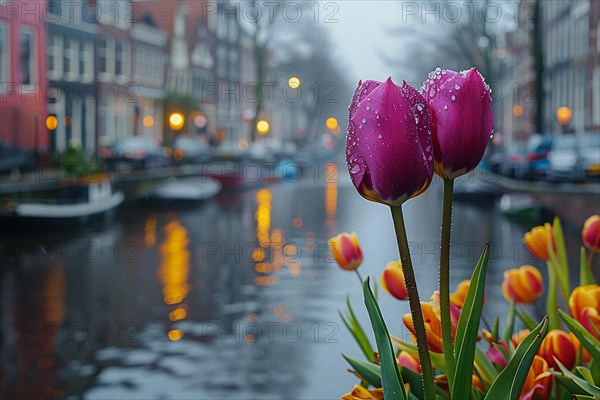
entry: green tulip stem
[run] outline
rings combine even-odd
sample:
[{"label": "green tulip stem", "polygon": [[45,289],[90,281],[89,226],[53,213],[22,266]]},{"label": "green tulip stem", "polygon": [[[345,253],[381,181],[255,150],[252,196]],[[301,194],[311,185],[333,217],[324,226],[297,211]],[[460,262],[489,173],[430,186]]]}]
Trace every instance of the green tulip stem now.
[{"label": "green tulip stem", "polygon": [[407,238],[403,215],[401,206],[396,206],[391,209],[402,266],[406,285],[413,324],[414,326],[418,352],[422,373],[422,380],[425,400],[435,400],[436,398],[432,366],[429,351],[425,326],[420,301],[409,248]]},{"label": "green tulip stem", "polygon": [[452,335],[450,308],[450,292],[449,285],[450,265],[449,261],[450,253],[451,229],[452,217],[452,200],[454,179],[444,179],[443,206],[442,215],[441,240],[439,278],[440,290],[440,307],[441,317],[442,339],[446,369],[449,384],[451,390],[454,379],[456,365]]},{"label": "green tulip stem", "polygon": [[549,330],[558,329],[560,325],[560,321],[558,315],[557,309],[558,305],[557,292],[558,289],[557,284],[557,272],[555,268],[556,267],[552,262],[548,261],[547,264],[549,283],[546,306],[546,313],[549,319]]},{"label": "green tulip stem", "polygon": [[357,277],[358,277],[360,284],[361,289],[362,289],[364,281],[359,271],[358,270],[358,269],[353,270],[355,271]]}]

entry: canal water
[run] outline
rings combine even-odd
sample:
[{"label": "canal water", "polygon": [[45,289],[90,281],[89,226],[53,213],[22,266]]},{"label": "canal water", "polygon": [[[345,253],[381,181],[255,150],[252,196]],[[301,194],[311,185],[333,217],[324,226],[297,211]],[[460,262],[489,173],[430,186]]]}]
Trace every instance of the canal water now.
[{"label": "canal water", "polygon": [[[55,234],[36,233],[33,226],[28,236],[11,236],[6,230],[0,242],[2,253],[0,275],[0,398],[135,399],[312,399],[337,398],[351,389],[356,380],[347,370],[340,353],[361,357],[359,350],[337,316],[348,293],[359,318],[368,323],[356,275],[336,268],[325,241],[339,231],[356,231],[366,256],[361,272],[377,279],[386,263],[398,257],[388,207],[363,200],[353,189],[344,166],[331,163],[315,166],[289,181],[225,193],[206,203],[191,206],[138,204],[120,209],[113,220]],[[507,309],[501,293],[502,271],[526,263],[544,267],[529,256],[521,241],[529,226],[504,219],[494,205],[455,204],[454,212],[451,285],[468,278],[486,241],[492,244],[485,315],[488,320]],[[421,297],[427,300],[437,285],[441,185],[437,180],[426,194],[405,204],[406,221]],[[409,337],[400,320],[409,307],[380,292],[381,306],[391,331],[398,336]],[[573,271],[579,242],[579,229],[566,227]]]}]

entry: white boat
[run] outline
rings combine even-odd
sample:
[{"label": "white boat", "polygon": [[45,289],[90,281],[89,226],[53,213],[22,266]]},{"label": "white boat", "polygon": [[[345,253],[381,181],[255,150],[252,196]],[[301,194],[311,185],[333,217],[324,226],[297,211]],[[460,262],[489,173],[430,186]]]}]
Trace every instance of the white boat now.
[{"label": "white boat", "polygon": [[47,221],[60,220],[84,219],[109,212],[119,206],[124,200],[124,194],[120,192],[114,192],[112,184],[109,179],[96,179],[98,180],[81,181],[64,185],[55,191],[52,198],[42,198],[34,200],[12,202],[8,207],[8,215],[13,218],[32,220],[43,220]]},{"label": "white boat", "polygon": [[221,183],[214,179],[207,177],[196,178],[174,179],[170,181],[152,188],[146,192],[145,197],[150,200],[175,201],[202,201],[213,197],[221,191],[222,187]]}]

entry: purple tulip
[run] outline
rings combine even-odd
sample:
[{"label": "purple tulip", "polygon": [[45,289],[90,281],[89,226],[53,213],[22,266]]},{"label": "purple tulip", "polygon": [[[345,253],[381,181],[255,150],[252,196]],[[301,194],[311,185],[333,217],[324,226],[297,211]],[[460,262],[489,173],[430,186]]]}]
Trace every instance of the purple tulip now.
[{"label": "purple tulip", "polygon": [[407,200],[423,192],[430,184],[433,172],[433,157],[431,136],[430,119],[425,100],[417,91],[405,82],[401,86],[395,85],[389,77],[386,82],[368,81],[359,83],[349,107],[349,120],[346,143],[346,155],[348,168],[355,187],[364,198],[392,206],[398,206]]},{"label": "purple tulip", "polygon": [[491,90],[479,72],[474,67],[468,71],[458,72],[438,68],[429,74],[429,78],[420,90],[427,101],[432,122],[432,134],[436,174],[445,179],[452,179],[467,173],[474,169],[480,161],[493,131],[494,120],[492,110]]}]

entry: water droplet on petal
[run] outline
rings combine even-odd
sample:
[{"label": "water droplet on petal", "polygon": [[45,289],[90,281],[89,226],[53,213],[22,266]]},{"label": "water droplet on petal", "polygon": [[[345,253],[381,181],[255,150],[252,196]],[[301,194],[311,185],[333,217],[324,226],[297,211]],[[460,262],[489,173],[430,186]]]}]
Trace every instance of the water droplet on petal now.
[{"label": "water droplet on petal", "polygon": [[378,138],[381,139],[382,139],[382,134],[378,134]]},{"label": "water droplet on petal", "polygon": [[369,107],[368,105],[366,108],[367,111],[370,111],[371,109],[370,105]]},{"label": "water droplet on petal", "polygon": [[364,124],[367,122],[366,118],[363,118],[362,121],[363,125]]},{"label": "water droplet on petal", "polygon": [[359,124],[359,129],[362,129],[363,127],[362,123],[360,126]]},{"label": "water droplet on petal", "polygon": [[451,98],[452,101],[455,101],[456,100],[456,96],[454,95],[452,95]]},{"label": "water droplet on petal", "polygon": [[361,168],[360,167],[358,164],[356,164],[351,168],[350,172],[354,174],[359,172]]},{"label": "water droplet on petal", "polygon": [[456,90],[460,90],[460,85],[456,84],[455,87]]},{"label": "water droplet on petal", "polygon": [[442,107],[445,111],[446,110],[448,109],[448,106],[444,104]]}]

